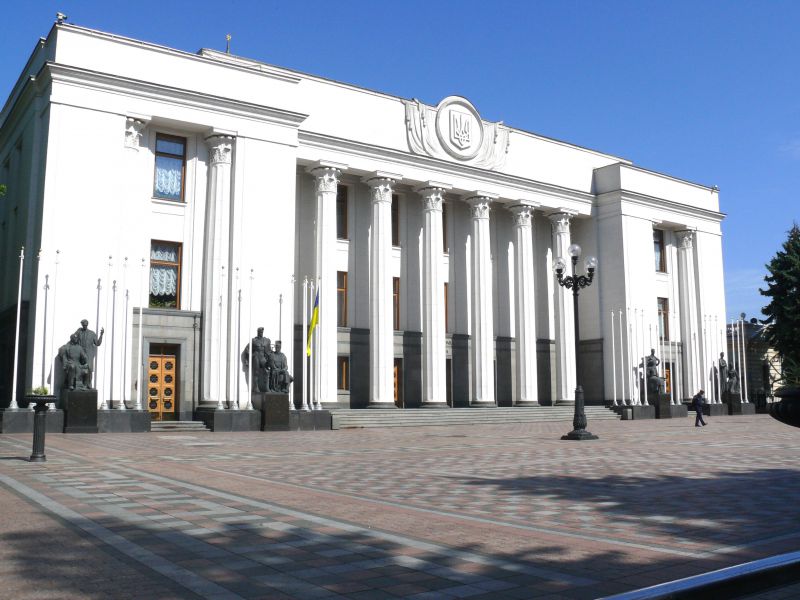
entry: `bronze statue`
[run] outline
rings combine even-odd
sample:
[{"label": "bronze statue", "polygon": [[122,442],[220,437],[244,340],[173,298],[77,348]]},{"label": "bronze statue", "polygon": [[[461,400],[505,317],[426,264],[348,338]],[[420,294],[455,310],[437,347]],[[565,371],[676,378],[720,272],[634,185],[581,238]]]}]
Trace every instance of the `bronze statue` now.
[{"label": "bronze statue", "polygon": [[88,329],[88,320],[84,319],[81,322],[81,327],[77,329],[74,335],[77,335],[79,344],[84,351],[87,357],[88,379],[89,387],[91,387],[93,379],[94,362],[96,354],[96,350],[102,343],[104,328],[100,328],[100,336],[98,337],[94,331]]},{"label": "bronze statue", "polygon": [[741,390],[739,377],[737,371],[734,369],[730,369],[728,373],[727,387],[727,391],[736,394],[740,394]]},{"label": "bronze statue", "polygon": [[720,352],[719,363],[719,380],[721,387],[720,393],[727,391],[728,379],[728,366],[726,361],[724,357],[724,352]]},{"label": "bronze statue", "polygon": [[89,365],[89,359],[86,353],[79,343],[79,336],[75,333],[70,336],[70,341],[59,349],[59,356],[62,362],[63,368],[65,375],[65,387],[70,390],[81,389],[88,389],[91,381],[90,378],[91,371]]},{"label": "bronze statue", "polygon": [[665,379],[658,375],[658,366],[661,362],[659,358],[655,356],[655,349],[651,349],[651,354],[644,359],[643,364],[646,368],[646,377],[647,393],[650,395],[654,395],[665,392]]},{"label": "bronze statue", "polygon": [[[270,391],[270,384],[272,368],[272,361],[271,342],[269,338],[263,337],[264,328],[260,326],[257,330],[257,336],[251,339],[253,361],[252,368],[253,384],[251,388],[253,392],[266,392]],[[248,379],[250,368],[250,344],[248,344],[243,351],[241,355],[243,369]]]},{"label": "bronze statue", "polygon": [[289,385],[293,382],[293,378],[288,371],[288,361],[286,355],[281,352],[282,344],[280,340],[276,340],[275,345],[275,350],[272,354],[272,380],[271,384],[274,391],[285,393],[289,393]]}]

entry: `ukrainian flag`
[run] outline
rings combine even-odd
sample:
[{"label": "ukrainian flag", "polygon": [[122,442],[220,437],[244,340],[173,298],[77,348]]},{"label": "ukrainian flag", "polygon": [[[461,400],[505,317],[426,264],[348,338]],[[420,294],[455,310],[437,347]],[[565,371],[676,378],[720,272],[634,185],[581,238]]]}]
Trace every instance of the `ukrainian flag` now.
[{"label": "ukrainian flag", "polygon": [[307,337],[307,356],[311,356],[311,342],[313,334],[314,328],[318,325],[319,311],[319,290],[317,290],[316,297],[314,303],[311,322],[310,323],[308,332]]}]

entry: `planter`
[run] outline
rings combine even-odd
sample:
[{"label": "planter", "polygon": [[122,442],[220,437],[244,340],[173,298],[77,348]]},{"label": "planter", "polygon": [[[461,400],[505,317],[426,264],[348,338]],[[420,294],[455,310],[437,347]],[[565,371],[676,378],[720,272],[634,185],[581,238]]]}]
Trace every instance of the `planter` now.
[{"label": "planter", "polygon": [[779,388],[775,393],[776,396],[781,398],[780,402],[772,403],[768,405],[768,412],[772,417],[781,422],[791,426],[800,427],[800,386],[788,386]]},{"label": "planter", "polygon": [[41,403],[54,404],[58,398],[54,395],[39,395],[27,394],[23,397],[27,407],[31,408],[37,403]]}]

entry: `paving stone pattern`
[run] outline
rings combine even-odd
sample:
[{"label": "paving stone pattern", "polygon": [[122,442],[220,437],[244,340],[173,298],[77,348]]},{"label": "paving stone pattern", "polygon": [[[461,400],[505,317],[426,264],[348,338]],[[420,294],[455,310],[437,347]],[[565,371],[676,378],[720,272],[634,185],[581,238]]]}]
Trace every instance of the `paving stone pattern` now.
[{"label": "paving stone pattern", "polygon": [[[0,435],[0,596],[12,598],[490,598],[595,598],[797,549],[800,543],[800,470],[796,458],[799,431],[760,415],[712,419],[708,428],[694,429],[691,418],[666,421],[606,421],[589,424],[601,440],[590,442],[561,441],[565,423],[547,423],[312,432],[53,435],[47,437],[48,463],[32,464],[20,459],[30,455],[30,436]],[[772,598],[793,597],[774,590]]]}]

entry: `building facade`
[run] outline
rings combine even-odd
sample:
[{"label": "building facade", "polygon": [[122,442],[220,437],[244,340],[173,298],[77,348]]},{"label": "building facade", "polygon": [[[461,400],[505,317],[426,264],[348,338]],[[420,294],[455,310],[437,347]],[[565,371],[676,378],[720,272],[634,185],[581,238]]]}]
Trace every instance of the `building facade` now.
[{"label": "building facade", "polygon": [[[718,190],[642,169],[623,159],[487,121],[467,99],[451,95],[434,106],[206,49],[194,54],[72,25],[58,24],[36,46],[0,115],[0,178],[9,188],[0,202],[2,223],[0,322],[3,403],[9,403],[21,246],[25,247],[20,306],[19,393],[39,384],[60,388],[59,348],[84,318],[106,334],[98,351],[95,383],[102,403],[157,399],[159,418],[190,418],[197,406],[233,406],[248,393],[240,354],[257,327],[282,344],[295,374],[294,403],[305,397],[324,406],[427,407],[554,404],[573,402],[578,373],[589,403],[640,403],[639,366],[652,347],[661,359],[659,370],[676,402],[701,388],[726,337]],[[600,261],[594,284],[581,292],[577,345],[571,292],[558,285],[551,266],[575,242]],[[305,378],[306,330],[315,301],[319,309]]]}]

